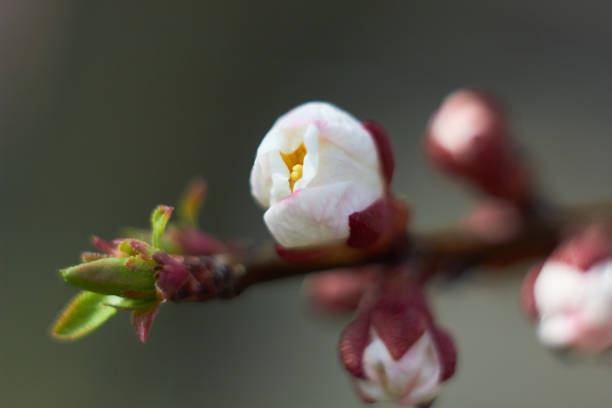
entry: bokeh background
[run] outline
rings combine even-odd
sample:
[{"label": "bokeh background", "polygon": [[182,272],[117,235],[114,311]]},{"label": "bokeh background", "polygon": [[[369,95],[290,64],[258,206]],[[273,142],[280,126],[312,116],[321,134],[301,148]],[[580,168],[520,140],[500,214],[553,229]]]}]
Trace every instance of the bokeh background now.
[{"label": "bokeh background", "polygon": [[[360,406],[336,358],[337,336],[347,320],[324,319],[307,310],[300,298],[300,278],[254,287],[234,301],[163,307],[147,345],[139,345],[125,313],[117,316],[94,335],[74,344],[61,344],[50,339],[46,331],[61,306],[76,291],[61,283],[57,269],[75,263],[92,233],[111,239],[125,225],[146,226],[149,212],[157,203],[172,204],[190,178],[201,174],[209,180],[210,193],[202,219],[205,229],[225,237],[268,238],[258,209],[249,195],[248,176],[257,144],[277,116],[301,102],[316,99],[332,101],[363,119],[377,119],[389,130],[397,155],[396,189],[408,196],[414,207],[414,228],[423,230],[455,221],[474,201],[470,192],[438,175],[422,156],[421,134],[428,117],[446,93],[463,85],[477,85],[498,93],[511,109],[515,134],[535,164],[544,193],[566,204],[612,196],[612,173],[611,3],[582,1],[393,1],[309,2],[0,0],[0,205],[3,222],[0,231],[0,405],[4,407],[346,407]],[[603,407],[612,405],[612,365],[603,362],[563,363],[537,345],[532,327],[522,318],[517,301],[521,275],[527,264],[500,276],[481,271],[454,286],[431,293],[440,319],[456,336],[460,353],[459,372],[440,398],[438,407]]]}]

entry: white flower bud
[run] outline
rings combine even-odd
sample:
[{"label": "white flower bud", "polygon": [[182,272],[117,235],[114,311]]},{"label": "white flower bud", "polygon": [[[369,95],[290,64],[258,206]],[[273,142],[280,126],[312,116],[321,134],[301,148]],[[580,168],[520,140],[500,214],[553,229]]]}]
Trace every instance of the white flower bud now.
[{"label": "white flower bud", "polygon": [[340,241],[349,237],[349,215],[365,209],[384,195],[386,182],[382,171],[376,144],[372,136],[360,122],[348,113],[330,104],[321,102],[310,102],[297,107],[278,119],[266,135],[258,148],[250,179],[252,194],[261,205],[267,209],[264,215],[264,221],[277,242],[285,248],[316,246]]},{"label": "white flower bud", "polygon": [[608,348],[612,343],[612,258],[594,265],[585,271],[563,263],[551,261],[544,265],[535,282],[534,291],[535,304],[540,316],[538,334],[541,341],[549,346],[564,347],[571,346],[588,349],[600,350]]},{"label": "white flower bud", "polygon": [[563,245],[540,267],[531,272],[525,280],[523,302],[527,310],[538,322],[538,337],[546,345],[553,347],[570,347],[595,351],[604,350],[612,346],[612,240],[602,229],[592,228]]},{"label": "white flower bud", "polygon": [[363,357],[363,365],[366,379],[357,379],[356,383],[364,397],[377,401],[395,401],[402,405],[410,406],[420,403],[430,401],[439,394],[441,387],[441,363],[432,338],[428,331],[424,332],[418,340],[397,361],[392,357],[386,345],[374,330],[372,334],[372,340],[366,348]]},{"label": "white flower bud", "polygon": [[452,338],[442,329],[436,325],[426,303],[422,290],[412,283],[406,282],[397,287],[387,288],[372,308],[365,307],[354,321],[343,332],[339,344],[340,358],[345,368],[351,375],[361,398],[367,402],[392,401],[404,406],[428,406],[440,392],[444,383],[454,374],[456,362],[456,353]]}]

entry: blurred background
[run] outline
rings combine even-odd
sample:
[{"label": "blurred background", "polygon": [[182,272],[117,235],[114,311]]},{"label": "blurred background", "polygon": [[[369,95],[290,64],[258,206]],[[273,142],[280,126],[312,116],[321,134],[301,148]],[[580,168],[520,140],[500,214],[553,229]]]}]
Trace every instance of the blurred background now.
[{"label": "blurred background", "polygon": [[[474,196],[435,172],[422,156],[421,135],[429,116],[449,90],[472,84],[497,92],[511,110],[515,133],[533,161],[545,194],[567,204],[612,196],[611,174],[612,32],[609,1],[418,2],[414,1],[293,2],[0,0],[0,207],[4,215],[0,236],[0,405],[4,407],[141,407],[360,407],[336,357],[337,337],[348,320],[323,319],[308,311],[300,298],[300,278],[257,286],[233,301],[163,307],[147,344],[140,346],[123,312],[90,337],[73,344],[56,343],[47,334],[50,323],[75,290],[61,283],[57,269],[77,262],[92,233],[112,239],[123,225],[146,226],[150,210],[158,203],[172,204],[192,176],[205,175],[211,188],[201,221],[207,230],[224,237],[266,239],[268,235],[249,192],[248,177],[256,147],[275,118],[297,104],[314,99],[331,101],[363,119],[377,119],[390,131],[398,162],[394,186],[413,202],[415,229],[425,229],[453,222],[469,208]],[[476,274],[453,287],[431,293],[440,321],[454,333],[459,349],[459,371],[440,397],[438,407],[604,407],[612,404],[610,363],[566,364],[537,345],[533,328],[522,318],[517,301],[524,264],[504,275]]]}]

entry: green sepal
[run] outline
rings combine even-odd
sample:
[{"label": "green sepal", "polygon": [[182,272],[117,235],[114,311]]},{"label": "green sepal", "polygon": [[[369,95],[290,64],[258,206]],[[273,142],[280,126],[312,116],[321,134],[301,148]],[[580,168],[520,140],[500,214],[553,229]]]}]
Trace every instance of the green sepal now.
[{"label": "green sepal", "polygon": [[154,248],[145,241],[131,238],[127,238],[122,240],[118,245],[118,248],[120,251],[128,256],[141,255],[145,255],[145,257],[152,257],[158,250]]},{"label": "green sepal", "polygon": [[114,295],[139,299],[155,298],[155,282],[153,266],[145,261],[139,256],[104,258],[66,268],[60,271],[63,278],[66,282],[74,286],[89,291],[109,295]]},{"label": "green sepal", "polygon": [[88,334],[100,326],[104,323],[117,312],[116,308],[109,305],[122,302],[120,297],[109,295],[104,295],[87,291],[83,291],[72,299],[66,306],[53,325],[51,329],[51,335],[56,339],[69,341],[76,340]]},{"label": "green sepal", "polygon": [[123,240],[117,245],[117,249],[127,256],[135,256],[140,254],[130,245],[130,244],[128,240]]},{"label": "green sepal", "polygon": [[119,299],[118,301],[114,301],[104,304],[119,310],[127,310],[132,311],[139,310],[150,307],[160,301],[156,299],[132,299],[114,296],[112,297]]},{"label": "green sepal", "polygon": [[[176,227],[170,223],[166,228],[160,240],[160,245],[157,249],[168,254],[182,254],[183,252],[174,239],[173,232],[176,232]],[[151,231],[149,230],[134,228],[123,228],[121,231],[121,235],[130,239],[135,239],[150,243],[152,236]]]},{"label": "green sepal", "polygon": [[160,205],[152,212],[150,222],[151,220],[151,231],[152,235],[151,240],[152,246],[156,248],[160,248],[160,243],[163,233],[173,211],[173,207],[165,206]]},{"label": "green sepal", "polygon": [[193,227],[197,227],[198,221],[198,216],[206,197],[207,191],[207,184],[205,180],[201,178],[197,178],[190,183],[180,198],[177,206],[178,218],[180,224],[188,225]]},{"label": "green sepal", "polygon": [[88,252],[83,252],[81,255],[81,262],[84,263],[90,262],[101,259],[110,257],[110,255],[101,253],[86,251]]}]

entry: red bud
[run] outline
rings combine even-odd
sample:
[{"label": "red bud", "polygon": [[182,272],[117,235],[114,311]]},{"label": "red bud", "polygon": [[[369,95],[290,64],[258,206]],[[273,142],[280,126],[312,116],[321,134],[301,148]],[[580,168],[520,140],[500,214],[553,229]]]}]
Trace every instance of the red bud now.
[{"label": "red bud", "polygon": [[505,115],[497,102],[488,95],[476,90],[462,89],[449,95],[435,114],[431,118],[426,131],[427,150],[434,163],[451,174],[461,177],[475,184],[485,193],[525,205],[530,198],[530,188],[527,172],[524,164],[518,156],[510,139]]}]

